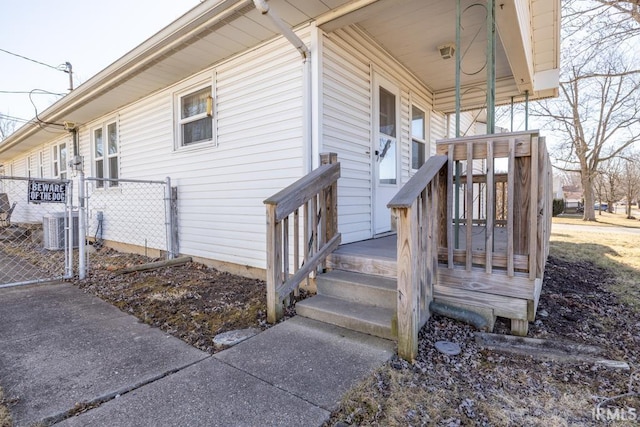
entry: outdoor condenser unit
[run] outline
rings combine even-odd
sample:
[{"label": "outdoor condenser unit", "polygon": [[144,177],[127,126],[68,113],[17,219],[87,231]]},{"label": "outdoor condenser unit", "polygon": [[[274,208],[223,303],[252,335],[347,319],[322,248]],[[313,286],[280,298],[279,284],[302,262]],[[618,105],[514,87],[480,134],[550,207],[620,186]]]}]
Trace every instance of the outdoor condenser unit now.
[{"label": "outdoor condenser unit", "polygon": [[[45,249],[52,250],[61,250],[65,248],[67,233],[65,230],[65,219],[69,215],[64,212],[58,212],[43,216],[43,232],[44,236],[43,240]],[[73,247],[76,248],[79,246],[79,235],[78,237],[79,221],[78,212],[72,212],[73,243]]]}]

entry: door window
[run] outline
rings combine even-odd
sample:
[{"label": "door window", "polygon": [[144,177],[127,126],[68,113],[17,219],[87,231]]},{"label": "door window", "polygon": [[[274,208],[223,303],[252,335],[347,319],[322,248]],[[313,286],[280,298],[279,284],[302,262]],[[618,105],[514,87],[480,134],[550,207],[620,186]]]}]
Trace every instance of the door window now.
[{"label": "door window", "polygon": [[390,184],[395,185],[397,180],[397,176],[396,157],[397,153],[396,148],[397,143],[396,136],[396,96],[392,93],[380,86],[379,91],[379,146],[377,152],[377,159],[379,163],[379,172],[378,177],[380,184]]}]

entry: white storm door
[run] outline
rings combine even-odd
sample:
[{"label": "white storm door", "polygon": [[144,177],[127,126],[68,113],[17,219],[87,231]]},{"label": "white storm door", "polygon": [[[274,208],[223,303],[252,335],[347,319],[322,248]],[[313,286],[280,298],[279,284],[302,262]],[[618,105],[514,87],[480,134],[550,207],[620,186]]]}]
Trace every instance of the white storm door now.
[{"label": "white storm door", "polygon": [[373,225],[374,235],[391,231],[391,214],[386,205],[398,191],[399,173],[398,167],[399,135],[399,88],[380,76],[374,76],[374,120],[373,145],[372,150],[373,154],[373,201],[374,205],[373,214]]}]

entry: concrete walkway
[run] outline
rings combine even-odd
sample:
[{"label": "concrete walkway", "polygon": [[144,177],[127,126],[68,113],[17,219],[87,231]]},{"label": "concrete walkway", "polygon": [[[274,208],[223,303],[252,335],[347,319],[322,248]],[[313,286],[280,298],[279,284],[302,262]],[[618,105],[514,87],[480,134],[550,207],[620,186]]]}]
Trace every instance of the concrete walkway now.
[{"label": "concrete walkway", "polygon": [[345,391],[393,355],[394,343],[300,317],[279,324],[236,346],[212,356],[137,320],[114,307],[68,284],[0,288],[0,384],[4,389],[6,398],[17,402],[10,408],[16,427],[36,424],[68,426],[303,426],[320,425],[327,419]]}]

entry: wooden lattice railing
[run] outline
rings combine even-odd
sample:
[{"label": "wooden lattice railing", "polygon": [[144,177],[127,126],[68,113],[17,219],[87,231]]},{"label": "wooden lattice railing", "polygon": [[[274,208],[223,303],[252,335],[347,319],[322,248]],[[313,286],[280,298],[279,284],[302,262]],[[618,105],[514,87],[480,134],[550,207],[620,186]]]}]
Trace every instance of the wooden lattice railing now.
[{"label": "wooden lattice railing", "polygon": [[450,301],[465,303],[464,298],[471,296],[486,307],[494,307],[501,313],[499,304],[514,302],[510,312],[512,332],[521,335],[526,334],[528,320],[534,318],[549,248],[552,184],[551,166],[544,139],[536,131],[505,134],[485,135],[438,141],[436,156],[430,158],[389,203],[397,222],[397,326],[399,355],[411,361],[417,353],[418,331],[429,319],[429,305],[435,295]]},{"label": "wooden lattice railing", "polygon": [[[299,285],[310,277],[325,260],[328,255],[337,248],[341,241],[341,235],[338,231],[337,222],[337,181],[340,176],[340,166],[335,153],[321,154],[321,166],[281,191],[264,201],[267,212],[267,321],[274,323],[283,316],[284,305],[289,302],[291,293],[297,292]],[[301,240],[299,235],[302,227],[302,239],[303,251],[300,251]],[[300,225],[300,211],[301,207],[303,220]]]},{"label": "wooden lattice railing", "polygon": [[[526,273],[531,280],[541,276],[548,251],[548,246],[551,212],[552,179],[550,162],[544,138],[539,136],[538,131],[523,132],[476,136],[439,141],[437,147],[437,153],[448,157],[449,171],[447,185],[447,216],[449,220],[442,224],[442,232],[440,236],[440,260],[452,268],[456,265],[463,265],[468,272],[474,267],[482,267],[488,275],[496,268],[505,270],[508,277],[513,277],[516,272]],[[500,238],[505,240],[503,247],[496,247],[498,227],[502,233]],[[484,237],[481,241],[473,238],[479,234]],[[459,234],[464,238],[458,240]]]}]

